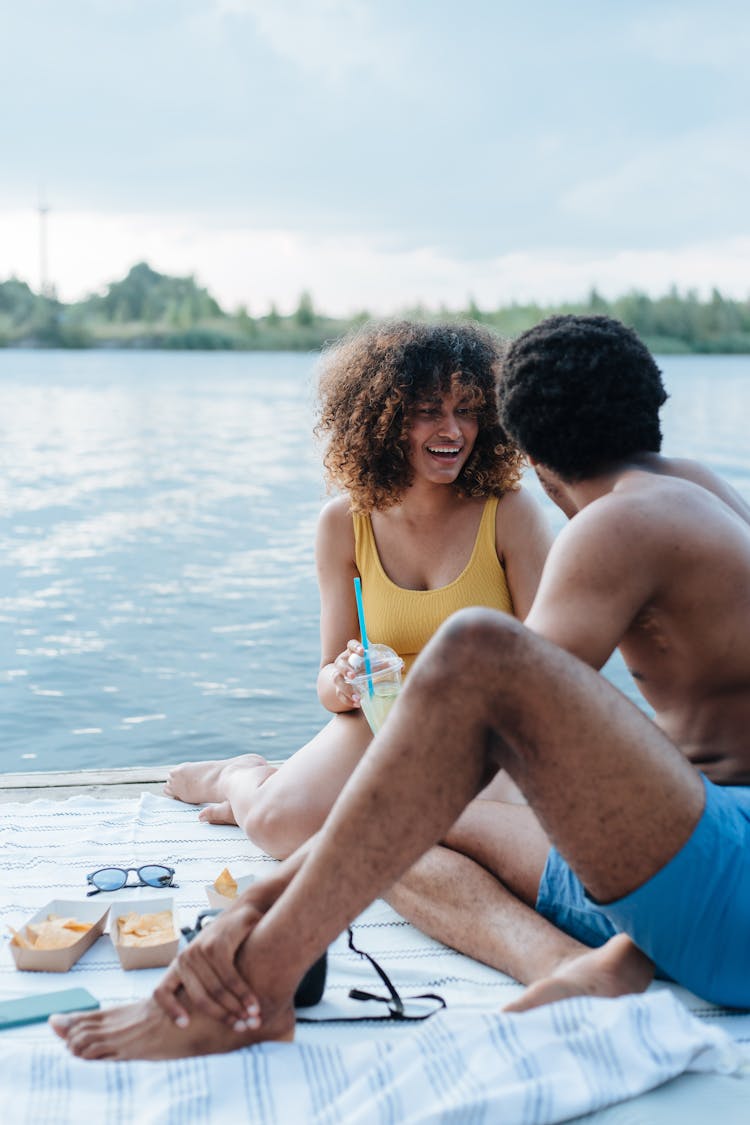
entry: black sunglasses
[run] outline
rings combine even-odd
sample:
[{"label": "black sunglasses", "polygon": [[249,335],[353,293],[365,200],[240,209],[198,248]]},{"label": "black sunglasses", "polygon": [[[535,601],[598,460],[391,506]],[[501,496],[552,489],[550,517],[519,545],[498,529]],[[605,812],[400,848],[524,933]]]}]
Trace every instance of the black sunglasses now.
[{"label": "black sunglasses", "polygon": [[[146,886],[154,888],[178,887],[173,881],[175,872],[173,868],[164,865],[150,864],[136,868],[132,867],[127,868],[109,867],[100,869],[86,876],[87,883],[93,885],[93,889],[87,892],[87,897],[103,891],[113,891],[127,887]],[[138,878],[138,883],[128,883],[129,872],[135,872]]]}]

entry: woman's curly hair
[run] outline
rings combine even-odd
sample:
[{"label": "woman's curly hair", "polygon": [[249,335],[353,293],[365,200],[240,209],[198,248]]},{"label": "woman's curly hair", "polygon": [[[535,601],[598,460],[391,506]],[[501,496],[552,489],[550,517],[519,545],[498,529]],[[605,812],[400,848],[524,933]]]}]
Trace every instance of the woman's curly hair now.
[{"label": "woman's curly hair", "polygon": [[524,452],[568,481],[579,481],[599,474],[613,464],[643,452],[660,452],[661,434],[658,413],[667,397],[659,369],[645,345],[632,330],[609,316],[552,316],[521,335],[511,344],[504,358],[500,392],[500,412],[503,424]]},{"label": "woman's curly hair", "polygon": [[368,323],[326,349],[319,364],[317,436],[326,440],[324,463],[328,483],[348,493],[353,511],[383,510],[399,502],[414,478],[409,459],[409,434],[413,411],[422,402],[458,391],[468,406],[477,410],[479,432],[471,455],[453,487],[466,496],[499,495],[518,486],[524,459],[507,437],[498,417],[497,388],[502,351],[501,339],[475,324],[434,325],[402,321]]}]

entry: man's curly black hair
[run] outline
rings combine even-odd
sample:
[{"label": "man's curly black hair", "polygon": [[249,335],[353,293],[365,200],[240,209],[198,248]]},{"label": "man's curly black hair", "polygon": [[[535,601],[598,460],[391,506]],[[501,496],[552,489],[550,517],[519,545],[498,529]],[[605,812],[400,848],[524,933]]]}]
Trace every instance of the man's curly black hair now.
[{"label": "man's curly black hair", "polygon": [[657,365],[646,347],[632,330],[608,316],[552,316],[518,337],[507,351],[503,364],[500,392],[500,417],[508,434],[526,454],[570,482],[594,477],[616,462],[644,452],[660,452],[661,436],[658,413],[667,397]]}]

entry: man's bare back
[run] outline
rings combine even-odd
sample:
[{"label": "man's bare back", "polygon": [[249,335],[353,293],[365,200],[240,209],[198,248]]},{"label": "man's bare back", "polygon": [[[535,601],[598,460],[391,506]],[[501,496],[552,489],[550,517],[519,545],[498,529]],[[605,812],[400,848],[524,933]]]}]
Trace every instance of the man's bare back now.
[{"label": "man's bare back", "polygon": [[750,632],[750,509],[726,484],[707,470],[692,463],[662,460],[657,472],[669,474],[659,481],[651,477],[642,484],[652,490],[652,503],[671,508],[670,534],[679,539],[679,549],[666,545],[663,560],[665,581],[663,590],[633,623],[620,648],[645,698],[654,706],[658,723],[697,767],[718,784],[750,784],[750,646],[746,643]]},{"label": "man's bare back", "polygon": [[[687,757],[715,783],[740,785],[750,783],[750,645],[750,508],[724,481],[699,464],[650,454],[606,477],[602,494],[589,502],[591,482],[568,489],[576,513],[553,547],[539,603],[526,622],[563,645],[597,667],[608,657],[607,644],[594,653],[580,637],[580,615],[592,616],[598,645],[608,636],[613,647],[617,644],[642,695],[654,709],[656,721]],[[602,595],[607,607],[598,608],[596,590],[605,576]]]}]

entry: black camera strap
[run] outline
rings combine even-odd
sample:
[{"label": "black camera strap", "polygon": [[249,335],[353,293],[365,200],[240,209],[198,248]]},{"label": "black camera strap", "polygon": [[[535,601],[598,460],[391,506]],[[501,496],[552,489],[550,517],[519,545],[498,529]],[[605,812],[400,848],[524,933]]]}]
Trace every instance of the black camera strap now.
[{"label": "black camera strap", "polygon": [[446,1007],[446,1001],[438,994],[426,993],[404,998],[408,1001],[430,1000],[436,1002],[436,1007],[429,1011],[418,1014],[407,1014],[404,1001],[386,972],[370,954],[356,947],[351,927],[347,927],[348,944],[351,951],[368,961],[380,978],[388,992],[388,996],[380,995],[355,988],[350,990],[348,994],[349,998],[363,1002],[373,1001],[387,1005],[388,1014],[355,1016],[338,1016],[319,1018],[297,1016],[297,1022],[306,1024],[325,1023],[347,1023],[371,1021],[412,1021],[419,1022],[427,1019]]},{"label": "black camera strap", "polygon": [[[347,1023],[371,1021],[421,1022],[429,1018],[440,1010],[446,1008],[446,1001],[436,993],[425,993],[405,998],[406,1002],[413,1001],[433,1001],[436,1006],[429,1011],[418,1014],[408,1014],[403,999],[385,971],[373,956],[355,946],[352,928],[347,927],[349,949],[370,964],[382,981],[389,995],[381,995],[356,988],[351,989],[348,994],[350,999],[366,1002],[374,1002],[387,1005],[387,1014],[355,1016],[336,1016],[316,1018],[297,1015],[297,1022],[306,1024],[327,1023]],[[310,1007],[319,1002],[322,997],[325,985],[327,959],[325,952],[305,975],[295,995],[295,1007]],[[195,927],[183,927],[182,932],[188,941],[192,941],[202,929],[205,921],[211,919],[222,912],[217,909],[202,911],[198,916]]]}]

